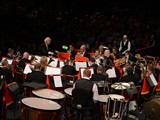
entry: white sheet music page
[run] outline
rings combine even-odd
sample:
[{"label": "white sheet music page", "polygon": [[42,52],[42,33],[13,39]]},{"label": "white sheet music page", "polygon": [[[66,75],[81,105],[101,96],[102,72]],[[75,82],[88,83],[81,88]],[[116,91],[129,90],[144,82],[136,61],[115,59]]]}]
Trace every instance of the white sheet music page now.
[{"label": "white sheet music page", "polygon": [[78,72],[79,70],[79,68],[82,67],[87,67],[87,62],[75,62],[75,67]]},{"label": "white sheet music page", "polygon": [[59,66],[61,69],[64,65],[64,62],[62,61],[60,61]]},{"label": "white sheet music page", "polygon": [[30,67],[35,67],[32,65],[28,64],[27,63],[23,72],[25,74],[31,73],[32,71]]},{"label": "white sheet music page", "polygon": [[35,61],[39,63],[40,63],[41,56],[35,55],[36,60]]},{"label": "white sheet music page", "polygon": [[45,71],[45,75],[56,75],[61,74],[61,69],[59,68],[51,67],[47,66]]},{"label": "white sheet music page", "polygon": [[28,59],[31,60],[32,56],[30,54]]},{"label": "white sheet music page", "polygon": [[55,85],[55,87],[62,87],[62,83],[61,76],[53,76],[53,80]]},{"label": "white sheet music page", "polygon": [[151,74],[150,77],[154,85],[155,86],[159,85],[158,84],[153,74]]},{"label": "white sheet music page", "polygon": [[57,67],[58,61],[58,59],[53,59],[53,60],[49,65],[53,67]]},{"label": "white sheet music page", "polygon": [[49,62],[50,58],[51,57],[47,57],[47,64]]},{"label": "white sheet music page", "polygon": [[117,77],[115,72],[115,68],[113,66],[112,69],[109,69],[105,72],[108,74],[108,78],[116,78]]},{"label": "white sheet music page", "polygon": [[13,61],[13,59],[7,59],[9,65],[11,65]]},{"label": "white sheet music page", "polygon": [[[83,73],[86,68],[81,68],[80,70],[81,78],[85,77],[83,75]],[[91,68],[90,67],[91,73],[90,79],[93,73],[94,75],[94,70],[95,69]]]},{"label": "white sheet music page", "polygon": [[6,59],[7,59],[9,65],[11,65],[13,61],[13,59],[8,59],[5,57],[3,57],[1,61],[1,64],[3,60]]}]

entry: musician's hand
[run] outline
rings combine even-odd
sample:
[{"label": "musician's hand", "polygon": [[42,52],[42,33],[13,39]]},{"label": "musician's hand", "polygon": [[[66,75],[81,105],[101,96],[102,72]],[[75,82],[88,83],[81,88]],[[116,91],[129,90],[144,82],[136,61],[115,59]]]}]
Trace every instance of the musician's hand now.
[{"label": "musician's hand", "polygon": [[54,53],[49,51],[48,54],[49,54],[53,55]]},{"label": "musician's hand", "polygon": [[56,50],[54,51],[58,54],[60,52]]}]

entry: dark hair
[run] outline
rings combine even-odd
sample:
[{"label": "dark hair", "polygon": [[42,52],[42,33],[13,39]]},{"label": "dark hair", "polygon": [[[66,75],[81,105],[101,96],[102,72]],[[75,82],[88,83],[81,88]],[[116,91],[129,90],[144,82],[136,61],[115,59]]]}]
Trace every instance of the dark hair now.
[{"label": "dark hair", "polygon": [[69,65],[69,59],[65,59],[64,61],[64,65]]},{"label": "dark hair", "polygon": [[90,60],[92,62],[96,62],[95,58],[93,57],[91,57]]},{"label": "dark hair", "polygon": [[97,69],[97,71],[99,71],[103,72],[103,67],[102,66],[98,66]]},{"label": "dark hair", "polygon": [[8,51],[9,53],[15,51],[11,48],[8,48]]},{"label": "dark hair", "polygon": [[133,67],[131,66],[127,66],[126,69],[127,74],[129,75],[133,74]]}]

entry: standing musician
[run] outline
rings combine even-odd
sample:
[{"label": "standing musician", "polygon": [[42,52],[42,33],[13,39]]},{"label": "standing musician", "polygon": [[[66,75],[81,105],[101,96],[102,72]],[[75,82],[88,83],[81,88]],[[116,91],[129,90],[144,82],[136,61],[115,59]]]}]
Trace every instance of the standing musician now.
[{"label": "standing musician", "polygon": [[46,56],[53,55],[55,57],[57,57],[58,51],[54,50],[51,50],[49,47],[49,46],[51,43],[51,38],[50,37],[46,37],[44,40],[44,43],[41,44],[39,48],[39,55],[44,56],[42,55]]},{"label": "standing musician", "polygon": [[126,52],[131,50],[131,44],[127,37],[127,35],[123,35],[123,38],[121,42],[120,43],[119,52],[123,54],[123,56]]}]

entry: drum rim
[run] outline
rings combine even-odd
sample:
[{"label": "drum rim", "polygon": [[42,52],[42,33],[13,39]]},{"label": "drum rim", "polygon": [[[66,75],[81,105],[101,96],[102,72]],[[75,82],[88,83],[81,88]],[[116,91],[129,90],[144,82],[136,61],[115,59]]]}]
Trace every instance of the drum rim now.
[{"label": "drum rim", "polygon": [[[58,111],[62,109],[61,105],[55,102],[55,103],[59,105],[61,107],[58,109],[53,109],[51,110],[47,109],[49,110],[45,109],[46,110],[42,109],[33,107],[27,105],[22,102],[22,100],[19,101],[26,107],[34,110],[45,112],[49,112]],[[35,98],[33,97],[27,97],[30,98]],[[49,100],[53,102],[55,101]],[[42,97],[41,99],[43,99]],[[45,100],[47,100],[46,98]],[[24,98],[23,97],[23,99],[24,99]]]},{"label": "drum rim", "polygon": [[[118,97],[118,102],[120,100],[124,100],[126,98],[122,95],[116,94],[110,94],[108,95],[110,99],[114,100],[115,99],[111,97],[112,95],[122,97],[121,99],[119,98]],[[117,98],[116,97],[116,99],[117,99]]]},{"label": "drum rim", "polygon": [[[54,101],[63,100],[65,98],[64,94],[60,93],[63,95],[63,98],[50,98],[42,96],[40,96],[34,93],[34,89],[32,92],[33,95],[39,98],[47,99],[48,100],[56,100]],[[49,88],[48,90],[50,90]],[[58,92],[57,90],[56,92]],[[42,89],[41,88],[41,90],[42,90]]]},{"label": "drum rim", "polygon": [[[65,89],[64,90],[65,94],[70,95],[68,96],[72,96],[72,92],[74,88],[70,87]],[[71,95],[67,93],[66,94],[66,89],[72,89],[71,94]]]}]

